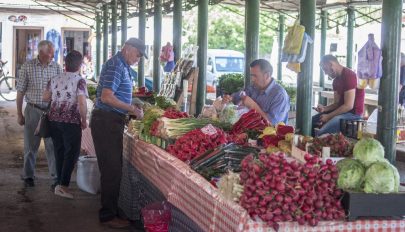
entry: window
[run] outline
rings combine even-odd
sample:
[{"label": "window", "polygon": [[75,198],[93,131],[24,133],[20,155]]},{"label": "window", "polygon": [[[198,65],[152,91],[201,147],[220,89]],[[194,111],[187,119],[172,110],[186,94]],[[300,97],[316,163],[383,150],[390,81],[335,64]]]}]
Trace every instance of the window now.
[{"label": "window", "polygon": [[219,72],[243,72],[244,68],[244,59],[240,57],[216,57],[215,63],[216,69]]}]

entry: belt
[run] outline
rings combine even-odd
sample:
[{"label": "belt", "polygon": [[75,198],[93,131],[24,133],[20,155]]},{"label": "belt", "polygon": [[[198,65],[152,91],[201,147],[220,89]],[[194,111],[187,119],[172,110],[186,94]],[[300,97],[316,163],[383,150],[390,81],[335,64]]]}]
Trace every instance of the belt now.
[{"label": "belt", "polygon": [[128,115],[120,113],[115,111],[107,110],[98,108],[94,108],[93,111],[98,111],[106,113],[111,113],[120,117],[124,118]]},{"label": "belt", "polygon": [[46,108],[40,107],[39,105],[32,103],[26,103],[29,105],[33,107],[42,111],[47,111],[49,108],[50,107]]}]

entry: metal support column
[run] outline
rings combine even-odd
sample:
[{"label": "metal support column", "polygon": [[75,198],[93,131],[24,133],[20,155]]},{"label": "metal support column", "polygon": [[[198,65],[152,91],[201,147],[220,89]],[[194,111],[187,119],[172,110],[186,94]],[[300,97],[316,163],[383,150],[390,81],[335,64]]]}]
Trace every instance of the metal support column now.
[{"label": "metal support column", "polygon": [[347,51],[346,66],[351,69],[352,68],[353,60],[353,33],[354,29],[355,13],[353,8],[348,6],[347,11],[348,22],[347,29]]},{"label": "metal support column", "polygon": [[127,0],[121,0],[121,46],[122,48],[127,39],[127,19],[128,9],[127,11],[128,4]]},{"label": "metal support column", "polygon": [[198,82],[196,104],[196,114],[198,115],[200,114],[205,103],[206,97],[206,85],[207,63],[208,36],[208,0],[198,0],[198,22],[197,43],[198,47],[197,58],[197,65],[199,69],[198,78]]},{"label": "metal support column", "polygon": [[[138,37],[143,41],[145,41],[146,18],[146,0],[139,0],[139,22],[138,29],[139,27]],[[139,87],[143,87],[145,85],[145,81],[144,68],[145,58],[143,57],[141,57],[138,63],[138,85]]]},{"label": "metal support column", "polygon": [[103,7],[103,63],[105,63],[108,59],[108,38],[109,34],[108,27],[108,14],[109,16],[108,4],[104,4]]},{"label": "metal support column", "polygon": [[378,99],[379,111],[377,123],[377,132],[378,140],[381,142],[385,149],[385,156],[393,165],[396,159],[396,129],[397,123],[398,89],[398,82],[400,62],[401,27],[402,11],[402,0],[384,0],[382,6],[381,45],[383,58],[382,63],[383,75],[381,79]]},{"label": "metal support column", "polygon": [[[301,66],[301,71],[298,76],[297,85],[297,103],[296,122],[296,126],[299,133],[305,135],[311,135],[312,124],[311,120],[312,92],[313,64],[313,44],[308,44],[306,56],[304,61]],[[301,25],[305,26],[305,31],[311,38],[315,39],[314,34],[315,36],[315,0],[300,0],[300,21]]]},{"label": "metal support column", "polygon": [[153,89],[155,92],[159,92],[160,88],[160,82],[161,68],[160,64],[159,59],[161,48],[161,37],[162,15],[162,0],[154,0],[154,32],[153,63]]},{"label": "metal support column", "polygon": [[[322,10],[321,13],[321,30],[320,57],[321,59],[326,53],[325,54],[326,47],[326,36],[327,26],[328,14],[326,10]],[[324,73],[322,69],[320,69],[320,82],[319,84],[322,90],[324,90],[325,85],[325,77]],[[319,104],[326,105],[327,103],[327,99],[321,96],[321,92],[319,92]]]},{"label": "metal support column", "polygon": [[112,0],[111,3],[111,10],[112,14],[111,27],[112,36],[111,45],[111,55],[113,56],[116,54],[117,50],[117,27],[118,29],[117,22],[117,17],[117,0]]},{"label": "metal support column", "polygon": [[281,81],[282,79],[282,64],[281,60],[282,56],[282,51],[284,39],[284,28],[285,16],[281,14],[279,16],[279,24],[278,31],[279,29],[278,44],[278,55],[277,74],[277,79]]},{"label": "metal support column", "polygon": [[250,85],[250,63],[258,58],[259,48],[259,22],[260,4],[260,0],[250,0],[245,2],[245,44],[246,49],[245,52],[246,56],[245,61],[245,87]]},{"label": "metal support column", "polygon": [[96,64],[95,71],[95,80],[98,80],[100,74],[101,58],[101,19],[100,12],[96,11],[96,55],[95,60]]},{"label": "metal support column", "polygon": [[175,61],[176,63],[181,56],[181,47],[182,27],[182,0],[174,0],[173,13],[173,45],[175,57]]}]

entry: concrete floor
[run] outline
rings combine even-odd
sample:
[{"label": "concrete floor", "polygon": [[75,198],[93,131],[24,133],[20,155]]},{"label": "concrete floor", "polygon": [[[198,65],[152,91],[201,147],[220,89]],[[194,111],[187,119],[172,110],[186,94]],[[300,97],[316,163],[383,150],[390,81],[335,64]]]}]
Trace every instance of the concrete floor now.
[{"label": "concrete floor", "polygon": [[[100,206],[100,195],[92,195],[78,189],[75,175],[72,176],[71,188],[75,198],[74,200],[65,199],[54,195],[50,190],[51,181],[48,177],[48,172],[44,149],[42,143],[37,161],[36,178],[35,187],[31,188],[25,188],[20,177],[23,163],[23,128],[16,123],[16,117],[15,102],[7,102],[0,100],[0,232],[93,232],[98,231],[103,232],[118,231],[101,225],[98,221],[98,210]],[[139,231],[132,228],[127,231]]]}]

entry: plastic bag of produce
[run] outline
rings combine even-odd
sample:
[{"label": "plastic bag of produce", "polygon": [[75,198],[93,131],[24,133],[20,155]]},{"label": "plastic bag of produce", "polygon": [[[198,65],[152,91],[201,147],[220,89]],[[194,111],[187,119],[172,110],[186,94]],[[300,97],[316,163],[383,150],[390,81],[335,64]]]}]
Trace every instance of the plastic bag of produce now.
[{"label": "plastic bag of produce", "polygon": [[97,157],[93,156],[80,156],[77,163],[77,174],[76,179],[78,187],[83,191],[93,194],[97,194],[99,192],[100,188],[100,174],[97,161]]},{"label": "plastic bag of produce", "polygon": [[149,204],[141,210],[142,215],[144,224],[144,227],[147,232],[165,232],[169,231],[169,225],[171,218],[171,211],[170,206],[167,202],[163,201],[165,202],[157,202]]},{"label": "plastic bag of produce", "polygon": [[223,109],[220,114],[220,118],[219,118],[221,122],[231,123],[232,124],[236,123],[239,119],[240,118],[237,111],[237,106],[233,105],[235,104],[229,103],[231,104],[227,104]]},{"label": "plastic bag of produce", "polygon": [[218,118],[217,113],[217,112],[214,106],[210,105],[205,105],[202,110],[201,116],[202,118],[206,118],[217,119]]}]

